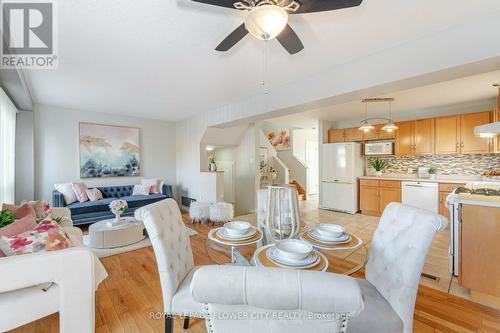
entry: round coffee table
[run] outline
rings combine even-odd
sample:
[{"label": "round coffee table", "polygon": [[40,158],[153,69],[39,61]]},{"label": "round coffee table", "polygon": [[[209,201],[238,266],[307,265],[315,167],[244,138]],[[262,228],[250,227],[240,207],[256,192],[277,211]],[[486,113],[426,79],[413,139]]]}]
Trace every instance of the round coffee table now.
[{"label": "round coffee table", "polygon": [[98,249],[121,247],[129,245],[140,241],[145,238],[144,231],[144,224],[132,217],[125,217],[121,218],[121,222],[117,224],[111,223],[115,220],[113,219],[104,220],[90,225],[88,230],[89,234],[84,240],[85,245],[94,248],[100,248]]}]

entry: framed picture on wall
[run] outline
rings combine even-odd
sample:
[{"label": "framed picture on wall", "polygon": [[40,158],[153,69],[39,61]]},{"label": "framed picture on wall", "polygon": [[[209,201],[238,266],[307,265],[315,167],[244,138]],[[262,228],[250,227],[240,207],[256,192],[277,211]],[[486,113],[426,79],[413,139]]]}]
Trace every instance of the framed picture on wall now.
[{"label": "framed picture on wall", "polygon": [[268,139],[271,145],[278,151],[288,150],[291,148],[290,143],[290,131],[289,129],[286,129],[282,130],[272,131],[267,134]]},{"label": "framed picture on wall", "polygon": [[260,147],[259,150],[259,170],[261,175],[266,174],[268,171],[268,149],[265,147]]},{"label": "framed picture on wall", "polygon": [[127,127],[85,123],[79,123],[79,136],[80,178],[117,177],[121,177],[140,176],[140,129],[133,127]]}]

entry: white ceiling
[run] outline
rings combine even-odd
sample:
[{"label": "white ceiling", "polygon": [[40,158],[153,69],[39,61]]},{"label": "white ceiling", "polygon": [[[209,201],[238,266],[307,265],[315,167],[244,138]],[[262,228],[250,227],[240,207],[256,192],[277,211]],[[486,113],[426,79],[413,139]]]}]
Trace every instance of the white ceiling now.
[{"label": "white ceiling", "polygon": [[264,77],[270,86],[280,86],[382,50],[386,50],[486,16],[500,10],[499,0],[428,0],[412,1],[390,0],[365,0],[360,7],[338,11],[291,16],[290,23],[305,44],[305,50],[294,56],[288,55],[276,41],[267,42],[267,72],[263,67],[266,44],[248,36],[228,53],[219,53],[212,50],[226,35],[242,22],[245,14],[238,11],[191,2],[187,0],[145,0],[141,1],[121,0],[59,0],[59,69],[52,71],[36,70],[28,72],[28,83],[36,103],[76,109],[146,117],[177,121],[259,93],[259,83]]},{"label": "white ceiling", "polygon": [[[396,118],[404,118],[406,114],[418,118],[418,113],[429,114],[449,113],[456,109],[476,108],[485,105],[495,105],[498,89],[491,84],[500,82],[500,70],[487,73],[420,87],[412,89],[394,92],[390,94],[377,96],[365,96],[365,98],[382,97],[392,97],[396,100],[392,104],[392,111]],[[309,111],[299,114],[303,117],[331,121],[342,121],[363,118],[365,113],[364,104],[359,100],[346,103]],[[381,116],[388,116],[389,103],[368,103],[368,117]]]}]

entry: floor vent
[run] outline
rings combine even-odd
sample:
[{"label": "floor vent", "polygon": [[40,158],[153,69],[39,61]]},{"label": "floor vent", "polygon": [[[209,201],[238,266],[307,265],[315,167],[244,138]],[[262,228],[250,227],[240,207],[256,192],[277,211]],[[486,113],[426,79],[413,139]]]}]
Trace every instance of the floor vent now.
[{"label": "floor vent", "polygon": [[190,207],[191,203],[196,201],[195,199],[183,196],[181,196],[181,204],[186,207]]},{"label": "floor vent", "polygon": [[426,273],[422,273],[421,275],[422,277],[430,279],[436,281],[437,283],[440,279],[439,277],[429,274]]}]

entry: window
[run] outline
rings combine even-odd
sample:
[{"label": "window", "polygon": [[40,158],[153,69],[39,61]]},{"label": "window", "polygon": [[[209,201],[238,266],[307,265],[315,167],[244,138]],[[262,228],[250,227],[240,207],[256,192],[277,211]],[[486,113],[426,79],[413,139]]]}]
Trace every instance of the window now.
[{"label": "window", "polygon": [[15,145],[16,123],[16,115],[17,111],[15,107],[4,91],[0,87],[0,203],[14,203],[15,187]]}]

